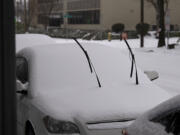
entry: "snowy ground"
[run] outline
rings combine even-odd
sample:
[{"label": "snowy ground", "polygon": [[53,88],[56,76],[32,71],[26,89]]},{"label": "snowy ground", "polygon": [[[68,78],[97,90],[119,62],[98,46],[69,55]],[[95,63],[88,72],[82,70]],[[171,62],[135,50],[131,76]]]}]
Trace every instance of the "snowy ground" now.
[{"label": "snowy ground", "polygon": [[[158,40],[154,38],[150,37],[146,37],[145,40],[145,47],[143,48],[139,48],[140,44],[139,39],[134,39],[128,40],[129,43],[131,47],[132,47],[136,57],[137,65],[143,70],[150,70],[150,71],[154,70],[158,72],[160,77],[156,80],[153,82],[156,84],[162,88],[163,88],[173,95],[175,95],[180,94],[180,61],[179,63],[180,57],[180,45],[177,45],[175,49],[169,50],[164,47],[165,48],[157,48],[157,46]],[[117,48],[126,53],[127,52],[127,48],[124,42],[118,40],[114,40],[110,42],[106,40],[100,41],[94,41],[78,40],[82,43],[90,42],[93,43],[99,43],[99,44]],[[58,43],[66,43],[68,42],[71,43],[75,41],[68,39],[56,39],[54,40]],[[176,43],[178,39],[179,38],[171,38],[169,43]]]}]

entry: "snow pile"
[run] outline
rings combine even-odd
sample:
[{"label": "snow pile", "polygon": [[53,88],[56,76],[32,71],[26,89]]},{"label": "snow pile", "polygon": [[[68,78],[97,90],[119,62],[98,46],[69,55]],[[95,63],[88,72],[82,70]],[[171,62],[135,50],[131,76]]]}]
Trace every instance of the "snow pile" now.
[{"label": "snow pile", "polygon": [[[129,39],[128,41],[132,49],[133,48],[137,48],[133,50],[135,54],[136,58],[137,64],[143,71],[156,71],[160,74],[158,79],[154,81],[157,85],[166,90],[173,95],[176,95],[180,93],[180,89],[179,91],[180,85],[180,63],[176,62],[179,61],[180,57],[180,47],[178,46],[173,50],[168,50],[165,48],[157,48],[158,41],[159,40],[151,37],[145,37],[145,41],[144,46],[146,48],[139,48],[140,46],[140,39]],[[94,40],[89,41],[83,40],[79,40],[80,42],[85,43],[97,43],[102,45],[111,47],[119,49],[125,53],[127,53],[127,47],[124,42],[125,41],[113,40],[110,42],[106,40],[100,41],[92,41]],[[56,39],[54,40],[58,43],[63,43],[67,42],[69,43],[73,43],[74,41],[70,39],[69,40],[63,39]],[[176,43],[178,39],[179,38],[170,38],[169,42],[172,43]]]},{"label": "snow pile", "polygon": [[135,80],[129,78],[131,63],[129,59],[129,54],[123,52],[118,49],[108,47],[96,44],[83,44],[90,56],[98,74],[103,88],[99,88],[94,74],[91,74],[86,57],[76,43],[72,44],[65,44],[41,46],[26,48],[19,53],[27,58],[30,66],[30,85],[31,93],[34,98],[33,100],[37,106],[47,114],[61,120],[71,120],[78,115],[82,116],[85,121],[120,120],[118,119],[135,118],[146,111],[171,97],[168,93],[151,83],[144,73],[139,70],[138,69],[140,86],[135,85]]},{"label": "snow pile", "polygon": [[41,45],[54,44],[56,43],[54,39],[46,35],[40,34],[16,34],[16,52],[17,52],[22,49],[27,47]]},{"label": "snow pile", "polygon": [[[153,84],[147,78],[140,70],[138,70],[140,82],[140,86],[136,86],[134,80],[129,78],[131,63],[128,58],[129,58],[125,43],[123,41],[115,40],[109,43],[107,40],[101,41],[91,41],[79,40],[88,51],[96,69],[103,87],[99,89],[94,74],[90,74],[90,72],[87,61],[83,53],[76,44],[71,44],[75,42],[70,39],[55,39],[55,43],[53,42],[40,39],[41,35],[39,36],[31,35],[38,38],[35,40],[23,38],[22,42],[17,42],[17,51],[28,46],[37,46],[25,49],[20,53],[26,57],[27,57],[28,61],[31,66],[30,74],[31,78],[30,83],[30,89],[33,90],[32,94],[35,98],[36,105],[50,115],[60,119],[72,120],[75,115],[80,115],[87,121],[94,121],[109,120],[134,117],[135,118],[140,114],[171,97],[166,92]],[[180,66],[177,62],[180,58],[178,45],[175,50],[157,49],[157,39],[149,38],[146,37],[145,42],[145,49],[135,49],[136,60],[139,67],[140,67],[144,70],[154,70],[159,73],[160,77],[155,83],[175,95],[179,92],[179,82],[180,75],[179,70]],[[134,39],[132,40],[128,40],[132,48],[139,48],[139,39]],[[175,42],[178,38],[172,38],[169,42]],[[51,46],[46,46],[45,44],[51,44]],[[44,48],[37,45],[44,45]],[[60,44],[58,45],[52,45],[54,44]]]}]

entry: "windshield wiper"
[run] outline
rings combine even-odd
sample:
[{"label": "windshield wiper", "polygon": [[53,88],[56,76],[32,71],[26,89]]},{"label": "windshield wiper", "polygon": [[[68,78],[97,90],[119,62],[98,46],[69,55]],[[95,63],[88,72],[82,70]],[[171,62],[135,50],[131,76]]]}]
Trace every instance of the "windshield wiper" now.
[{"label": "windshield wiper", "polygon": [[88,62],[91,74],[92,72],[93,74],[93,70],[94,71],[98,84],[99,88],[101,88],[101,84],[98,76],[96,72],[95,67],[94,67],[92,62],[87,52],[83,47],[78,41],[76,38],[73,38],[73,39],[79,46],[84,53]]},{"label": "windshield wiper", "polygon": [[136,75],[136,85],[138,85],[139,84],[138,75],[136,63],[135,56],[133,53],[131,48],[126,39],[124,39],[125,42],[131,55],[132,59],[131,58],[132,62],[130,76],[132,79],[134,67],[135,65]]}]

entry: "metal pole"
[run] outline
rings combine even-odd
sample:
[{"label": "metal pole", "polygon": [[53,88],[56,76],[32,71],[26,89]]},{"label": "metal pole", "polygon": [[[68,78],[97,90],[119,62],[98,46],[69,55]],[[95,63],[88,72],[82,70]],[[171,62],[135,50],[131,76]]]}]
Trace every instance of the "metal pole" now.
[{"label": "metal pole", "polygon": [[167,41],[166,48],[168,48],[169,43],[169,39],[170,25],[170,10],[168,8],[165,15],[165,22],[166,28],[165,26],[167,35]]},{"label": "metal pole", "polygon": [[[140,10],[141,14],[140,12],[141,16],[141,27],[144,23],[144,0],[141,0],[141,12]],[[141,35],[140,39],[141,47],[144,47],[144,36],[142,32]]]},{"label": "metal pole", "polygon": [[160,17],[159,21],[160,29],[159,38],[158,47],[162,47],[165,46],[166,42],[165,44],[165,17],[164,4],[164,0],[158,0],[158,5],[160,12]]},{"label": "metal pole", "polygon": [[167,30],[167,43],[166,48],[168,48],[169,42],[169,30]]},{"label": "metal pole", "polygon": [[27,27],[27,5],[26,0],[24,0],[24,29],[26,33],[27,31],[28,28]]},{"label": "metal pole", "polygon": [[0,26],[0,76],[0,135],[16,135],[16,99],[15,88],[16,90],[15,83],[15,29],[14,25],[15,21],[14,15],[14,1],[12,0],[1,0],[0,3],[0,19],[1,17]]}]

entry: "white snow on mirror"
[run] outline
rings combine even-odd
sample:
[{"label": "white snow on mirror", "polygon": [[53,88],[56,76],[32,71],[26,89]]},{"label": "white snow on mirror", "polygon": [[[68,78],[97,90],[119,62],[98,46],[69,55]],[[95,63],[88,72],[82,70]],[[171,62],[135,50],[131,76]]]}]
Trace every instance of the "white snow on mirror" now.
[{"label": "white snow on mirror", "polygon": [[151,81],[152,81],[159,78],[159,76],[158,72],[154,71],[144,71],[144,72]]},{"label": "white snow on mirror", "polygon": [[16,80],[16,84],[17,90],[27,90],[29,85],[29,83],[27,82],[23,84],[20,80]]}]

